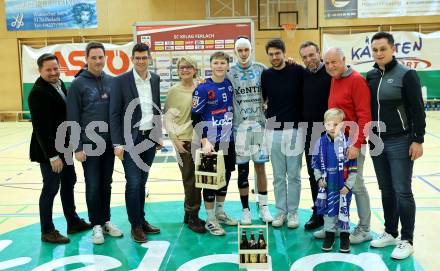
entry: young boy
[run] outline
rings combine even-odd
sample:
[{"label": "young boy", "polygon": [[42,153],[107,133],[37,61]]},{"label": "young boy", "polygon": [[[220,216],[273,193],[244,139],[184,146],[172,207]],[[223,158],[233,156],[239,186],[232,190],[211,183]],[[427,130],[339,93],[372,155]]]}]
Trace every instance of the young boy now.
[{"label": "young boy", "polygon": [[312,166],[314,170],[315,177],[318,182],[319,187],[319,191],[316,203],[315,203],[318,214],[324,215],[324,224],[325,238],[322,245],[322,251],[332,251],[335,240],[335,232],[340,231],[340,252],[345,253],[350,252],[349,227],[349,207],[352,195],[351,190],[355,182],[357,171],[357,160],[348,160],[346,153],[348,146],[348,140],[341,129],[344,114],[342,110],[335,108],[331,108],[324,113],[324,122],[326,133],[320,138],[313,155],[312,160]]},{"label": "young boy", "polygon": [[[230,81],[225,78],[229,65],[229,56],[225,53],[220,51],[212,54],[210,58],[210,65],[212,72],[212,77],[206,80],[206,82],[199,85],[193,92],[192,111],[191,115],[193,127],[195,128],[195,134],[200,135],[203,153],[207,154],[223,149],[226,173],[226,186],[218,190],[203,189],[203,197],[207,214],[207,219],[205,227],[212,235],[224,235],[225,231],[219,224],[236,225],[238,221],[231,218],[224,212],[224,203],[231,174],[235,169],[235,149],[232,130],[233,110],[233,89]],[[214,202],[217,201],[216,207],[214,212]]]}]

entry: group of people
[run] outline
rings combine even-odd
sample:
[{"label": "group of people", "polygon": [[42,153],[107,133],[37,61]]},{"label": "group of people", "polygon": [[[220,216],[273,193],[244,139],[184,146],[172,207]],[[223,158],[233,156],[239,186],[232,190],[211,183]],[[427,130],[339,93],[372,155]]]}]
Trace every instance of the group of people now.
[{"label": "group of people", "polygon": [[[328,48],[322,57],[318,45],[310,41],[304,42],[299,49],[304,67],[286,58],[285,44],[280,38],[267,41],[265,48],[271,64],[270,68],[252,60],[253,49],[248,37],[237,37],[234,50],[238,62],[229,67],[230,57],[223,51],[214,52],[210,58],[211,78],[197,79],[198,64],[190,57],[182,57],[176,62],[180,82],[169,89],[165,103],[163,124],[175,148],[184,186],[184,221],[193,232],[225,235],[222,224],[235,225],[239,222],[226,213],[224,204],[231,175],[237,165],[238,185],[242,207],[241,224],[252,224],[249,202],[249,164],[252,159],[255,168],[259,218],[263,221],[271,223],[273,227],[297,228],[300,224],[297,212],[300,200],[302,155],[305,150],[313,207],[313,214],[305,224],[305,230],[322,229],[313,233],[316,238],[323,239],[322,251],[332,251],[336,236],[340,236],[340,252],[350,252],[350,245],[370,241],[372,247],[395,246],[391,258],[403,259],[413,254],[413,237],[415,218],[415,204],[411,188],[413,162],[422,155],[425,119],[420,83],[416,72],[399,63],[393,55],[395,50],[393,35],[380,31],[370,40],[375,64],[365,79],[346,63],[343,51],[339,48]],[[105,49],[101,43],[88,43],[86,50],[87,67],[78,74],[68,92],[59,78],[59,66],[55,55],[45,54],[38,59],[40,75],[28,99],[34,127],[31,144],[31,160],[39,162],[43,178],[43,188],[40,198],[40,213],[43,242],[64,243],[70,241],[54,228],[51,218],[53,201],[61,183],[61,197],[69,234],[93,228],[92,243],[103,244],[105,234],[117,237],[123,234],[110,220],[110,202],[112,175],[115,155],[123,162],[126,180],[126,205],[133,241],[147,242],[146,234],[159,233],[159,229],[147,222],[144,210],[146,180],[156,152],[162,145],[162,128],[159,85],[160,77],[147,69],[151,57],[149,47],[141,43],[135,45],[132,52],[133,70],[114,78],[104,73]],[[79,123],[79,141],[74,150],[74,157],[83,164],[86,187],[86,198],[90,224],[79,218],[75,211],[73,189],[76,179],[74,168],[66,162],[66,156],[55,148],[57,127],[65,120]],[[194,151],[200,148],[206,155],[221,150],[224,154],[226,185],[218,190],[196,188],[195,183]],[[370,199],[362,177],[366,148],[368,144],[382,195],[386,231],[374,241],[370,232]],[[273,217],[268,207],[268,190],[265,162],[272,162],[276,213]],[[349,210],[352,193],[355,197],[359,222],[350,234]],[[198,217],[203,197],[207,221]],[[62,144],[69,145],[75,133],[71,131]],[[399,219],[402,226],[400,238],[398,228]]]}]

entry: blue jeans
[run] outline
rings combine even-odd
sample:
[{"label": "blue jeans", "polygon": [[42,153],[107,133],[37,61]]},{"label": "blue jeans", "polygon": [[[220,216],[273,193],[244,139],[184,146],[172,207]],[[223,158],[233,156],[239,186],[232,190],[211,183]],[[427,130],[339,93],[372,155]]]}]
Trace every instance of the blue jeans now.
[{"label": "blue jeans", "polygon": [[54,198],[60,189],[60,194],[63,211],[68,225],[73,225],[79,222],[80,219],[75,210],[76,209],[74,201],[74,186],[77,181],[74,166],[64,164],[64,167],[61,173],[54,173],[50,164],[48,163],[40,163],[40,168],[43,179],[43,186],[39,200],[39,207],[41,230],[42,233],[49,233],[55,229],[52,218],[53,206]]},{"label": "blue jeans", "polygon": [[86,200],[88,211],[89,219],[92,225],[104,225],[106,221],[110,221],[110,212],[111,190],[112,177],[114,166],[114,162],[115,158],[112,145],[108,141],[107,143],[105,151],[101,156],[87,156],[87,160],[82,163],[86,187]]},{"label": "blue jeans", "polygon": [[[122,161],[124,169],[126,181],[125,199],[127,212],[129,220],[133,229],[143,224],[145,220],[145,213],[144,209],[145,201],[145,186],[148,178],[149,172],[144,170],[137,166],[131,155],[128,151],[124,151],[124,160]],[[141,160],[151,168],[156,152],[156,147],[154,146],[139,154]],[[134,143],[138,144],[148,137],[139,133],[138,137]]]},{"label": "blue jeans", "polygon": [[384,212],[385,226],[385,231],[394,236],[398,236],[398,228],[399,218],[402,226],[401,233],[401,239],[411,241],[412,243],[415,221],[416,207],[411,186],[412,179],[413,163],[409,156],[409,147],[411,143],[409,135],[405,135],[397,138],[383,139],[384,145],[384,150],[380,155],[372,157],[373,163],[382,197],[382,203]]},{"label": "blue jeans", "polygon": [[270,150],[273,172],[273,182],[276,205],[278,213],[296,213],[299,205],[301,189],[301,176],[300,176],[302,160],[303,146],[297,146],[303,137],[298,134],[299,129],[286,129],[282,130],[274,130],[273,133],[272,142],[268,142],[271,146]]}]

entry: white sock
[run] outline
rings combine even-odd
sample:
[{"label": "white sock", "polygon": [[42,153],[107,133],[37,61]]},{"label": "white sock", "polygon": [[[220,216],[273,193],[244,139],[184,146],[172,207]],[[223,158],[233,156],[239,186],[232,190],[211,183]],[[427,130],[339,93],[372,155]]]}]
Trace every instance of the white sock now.
[{"label": "white sock", "polygon": [[215,218],[215,214],[214,209],[206,209],[207,216],[207,220],[214,220]]},{"label": "white sock", "polygon": [[267,195],[263,195],[259,194],[258,197],[259,202],[260,206],[265,206],[267,205],[268,197]]},{"label": "white sock", "polygon": [[216,208],[215,212],[216,214],[220,213],[224,213],[224,202],[217,202],[216,204]]}]

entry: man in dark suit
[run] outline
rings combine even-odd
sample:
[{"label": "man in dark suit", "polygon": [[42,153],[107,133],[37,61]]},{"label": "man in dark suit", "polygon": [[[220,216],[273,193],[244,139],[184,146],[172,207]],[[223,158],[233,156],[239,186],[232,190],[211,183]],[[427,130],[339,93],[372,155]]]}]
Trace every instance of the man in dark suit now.
[{"label": "man in dark suit", "polygon": [[115,78],[115,89],[110,95],[110,131],[115,154],[123,163],[127,183],[125,195],[127,212],[132,228],[131,233],[133,241],[141,243],[147,242],[146,233],[159,233],[160,229],[153,226],[146,221],[144,209],[145,199],[145,186],[147,181],[149,170],[155,157],[155,153],[162,145],[161,133],[162,129],[161,123],[160,92],[160,77],[154,73],[148,71],[148,65],[150,57],[149,47],[145,44],[139,43],[133,47],[131,59],[134,65],[134,69]]},{"label": "man in dark suit", "polygon": [[[62,235],[55,229],[52,218],[53,201],[61,185],[60,195],[64,214],[67,221],[67,233],[70,234],[80,232],[91,228],[91,225],[80,219],[75,210],[74,195],[74,186],[76,182],[76,175],[73,165],[67,165],[64,158],[64,155],[58,152],[55,146],[56,133],[59,125],[66,120],[66,89],[63,82],[60,79],[60,73],[58,60],[55,55],[46,53],[40,56],[37,61],[40,76],[36,81],[29,95],[28,102],[32,118],[32,123],[33,129],[30,147],[30,160],[39,163],[43,180],[43,187],[40,195],[39,204],[41,231],[42,231],[41,240],[45,242],[56,243],[68,243],[70,239]],[[69,142],[67,137],[64,142]]]}]

